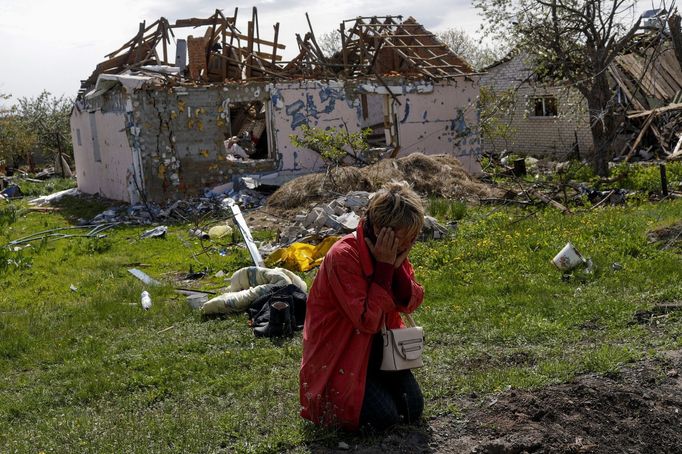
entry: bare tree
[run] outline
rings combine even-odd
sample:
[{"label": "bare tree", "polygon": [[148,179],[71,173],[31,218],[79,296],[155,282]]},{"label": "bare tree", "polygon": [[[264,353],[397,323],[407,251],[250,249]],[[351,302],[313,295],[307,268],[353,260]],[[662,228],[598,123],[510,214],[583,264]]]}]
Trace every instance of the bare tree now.
[{"label": "bare tree", "polygon": [[485,45],[470,36],[465,30],[452,28],[442,32],[436,33],[437,38],[448,46],[453,52],[465,60],[476,70],[480,70],[492,64],[503,57],[508,49],[500,47],[494,48],[489,45]]},{"label": "bare tree", "polygon": [[617,55],[627,48],[639,27],[640,20],[632,22],[635,0],[474,0],[475,7],[480,8],[487,20],[485,27],[487,32],[529,54],[535,63],[535,70],[539,78],[570,82],[586,99],[589,111],[591,132],[594,146],[594,169],[600,175],[607,175],[610,155],[610,145],[617,134],[618,124],[615,111],[615,98],[610,89],[607,69]]},{"label": "bare tree", "polygon": [[342,46],[340,31],[336,30],[332,30],[332,31],[324,33],[317,38],[317,42],[322,51],[326,57],[330,57],[341,50]]}]

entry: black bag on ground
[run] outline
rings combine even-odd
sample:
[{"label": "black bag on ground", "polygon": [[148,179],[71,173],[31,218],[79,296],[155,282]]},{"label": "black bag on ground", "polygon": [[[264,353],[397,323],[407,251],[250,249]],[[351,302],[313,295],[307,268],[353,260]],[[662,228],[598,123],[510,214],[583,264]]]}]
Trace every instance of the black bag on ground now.
[{"label": "black bag on ground", "polygon": [[259,337],[280,337],[293,335],[293,331],[302,330],[305,317],[307,295],[296,286],[292,284],[276,288],[271,292],[256,299],[248,308],[249,318],[255,335]]}]

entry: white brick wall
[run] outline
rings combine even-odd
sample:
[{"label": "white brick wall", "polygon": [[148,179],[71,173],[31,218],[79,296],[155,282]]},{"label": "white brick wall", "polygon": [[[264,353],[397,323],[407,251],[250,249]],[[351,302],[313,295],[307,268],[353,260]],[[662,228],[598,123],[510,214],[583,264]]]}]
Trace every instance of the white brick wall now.
[{"label": "white brick wall", "polygon": [[[586,101],[576,89],[542,85],[528,79],[531,73],[524,61],[524,56],[518,55],[513,58],[492,68],[481,79],[481,87],[489,87],[498,92],[512,88],[516,89],[516,105],[510,118],[505,119],[511,122],[513,132],[507,140],[496,138],[489,139],[483,136],[483,148],[485,152],[500,152],[506,149],[519,154],[554,159],[562,159],[572,150],[577,137],[581,157],[591,153],[593,148]],[[532,99],[541,96],[556,96],[558,116],[554,117],[534,117]]]}]

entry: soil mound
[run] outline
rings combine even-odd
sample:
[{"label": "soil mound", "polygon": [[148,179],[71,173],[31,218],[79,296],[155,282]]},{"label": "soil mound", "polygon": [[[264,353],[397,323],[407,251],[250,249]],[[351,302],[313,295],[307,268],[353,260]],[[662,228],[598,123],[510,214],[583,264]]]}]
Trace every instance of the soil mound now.
[{"label": "soil mound", "polygon": [[[680,453],[680,421],[682,417],[682,350],[663,353],[662,358],[636,362],[609,376],[591,374],[578,377],[570,383],[558,384],[535,390],[509,390],[478,403],[470,398],[462,398],[452,403],[463,410],[461,415],[436,417],[420,427],[400,427],[375,439],[346,438],[346,443],[352,447],[353,452],[366,454],[382,452],[511,454],[528,453]],[[336,446],[324,446],[312,444],[313,452],[322,453],[340,452]]]},{"label": "soil mound", "polygon": [[286,183],[269,198],[267,203],[269,207],[284,209],[296,208],[310,203],[324,201],[352,191],[375,191],[381,188],[384,184],[393,180],[406,180],[421,195],[474,201],[480,198],[496,196],[498,190],[482,183],[467,174],[457,159],[448,155],[429,156],[419,153],[414,153],[408,156],[397,159],[384,159],[375,164],[363,168],[349,167],[336,168],[328,174],[312,174],[303,176]]}]

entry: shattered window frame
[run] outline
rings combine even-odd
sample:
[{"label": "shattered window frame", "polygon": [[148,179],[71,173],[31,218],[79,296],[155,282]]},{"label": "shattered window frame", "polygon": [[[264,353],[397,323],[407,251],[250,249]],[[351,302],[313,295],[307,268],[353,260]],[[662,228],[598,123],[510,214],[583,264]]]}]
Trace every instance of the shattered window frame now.
[{"label": "shattered window frame", "polygon": [[558,101],[556,96],[552,95],[544,95],[542,96],[535,96],[530,99],[530,118],[553,118],[558,117]]}]

